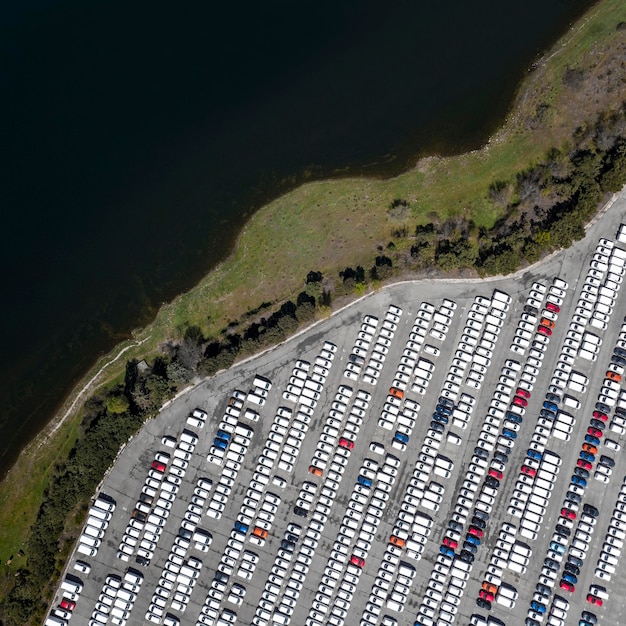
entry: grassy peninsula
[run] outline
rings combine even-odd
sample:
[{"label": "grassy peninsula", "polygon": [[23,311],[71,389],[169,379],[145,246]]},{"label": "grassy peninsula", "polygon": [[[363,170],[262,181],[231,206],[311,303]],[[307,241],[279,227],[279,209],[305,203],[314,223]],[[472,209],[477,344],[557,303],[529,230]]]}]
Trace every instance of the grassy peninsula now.
[{"label": "grassy peninsula", "polygon": [[[582,236],[582,227],[605,198],[626,182],[626,6],[619,0],[602,0],[529,69],[501,129],[481,148],[455,157],[422,159],[413,169],[391,180],[345,179],[308,183],[259,210],[245,226],[231,255],[192,290],[162,307],[151,326],[135,331],[134,338],[97,363],[68,400],[58,419],[27,449],[0,488],[0,619],[9,624],[36,623],[44,609],[51,580],[58,573],[80,525],[89,491],[107,466],[86,462],[94,434],[109,433],[112,455],[123,439],[158,410],[160,403],[199,376],[206,375],[291,334],[297,327],[330,313],[332,306],[399,278],[442,275],[487,275],[508,272]],[[83,491],[73,492],[69,510],[59,508],[40,561],[35,563],[33,534],[42,532],[35,522],[42,523],[60,483],[73,472],[84,478]],[[125,426],[113,435],[112,422]],[[137,366],[146,361],[149,374]],[[77,395],[89,383],[89,391]]]}]

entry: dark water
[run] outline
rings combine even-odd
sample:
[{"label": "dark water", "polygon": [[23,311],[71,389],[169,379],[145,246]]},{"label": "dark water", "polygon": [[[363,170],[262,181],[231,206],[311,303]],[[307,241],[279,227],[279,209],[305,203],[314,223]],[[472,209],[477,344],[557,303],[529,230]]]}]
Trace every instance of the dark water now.
[{"label": "dark water", "polygon": [[0,200],[2,208],[0,366],[0,476],[10,466],[23,446],[42,427],[82,372],[133,328],[150,320],[160,303],[187,289],[228,252],[240,226],[253,209],[308,176],[321,177],[341,172],[387,174],[399,171],[421,153],[455,151],[479,144],[502,119],[518,81],[537,53],[566,30],[571,21],[592,4],[589,0],[461,1],[435,2],[375,0],[201,3],[25,0],[0,6]]}]

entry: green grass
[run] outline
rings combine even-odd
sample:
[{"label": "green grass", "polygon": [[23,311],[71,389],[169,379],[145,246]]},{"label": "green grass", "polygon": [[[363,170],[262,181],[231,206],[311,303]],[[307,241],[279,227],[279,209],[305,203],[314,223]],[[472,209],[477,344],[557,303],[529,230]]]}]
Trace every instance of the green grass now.
[{"label": "green grass", "polygon": [[[309,183],[278,199],[254,214],[243,230],[231,256],[205,278],[194,289],[161,308],[152,325],[135,333],[136,340],[148,339],[143,344],[130,350],[104,374],[100,385],[121,378],[127,358],[149,358],[157,353],[161,342],[178,336],[187,324],[199,324],[207,335],[215,335],[230,322],[267,301],[279,303],[301,291],[307,271],[316,270],[334,278],[344,266],[370,266],[379,246],[388,244],[392,227],[406,223],[412,231],[416,224],[430,222],[429,214],[436,213],[441,218],[462,216],[483,227],[491,227],[502,213],[487,198],[488,185],[497,180],[512,180],[516,173],[540,159],[551,146],[560,145],[589,112],[571,102],[560,78],[566,67],[604,64],[612,49],[626,37],[614,29],[619,21],[626,21],[626,4],[619,0],[605,0],[592,9],[552,50],[548,51],[520,87],[514,104],[503,126],[482,149],[454,157],[424,159],[412,170],[390,180],[346,179]],[[5,562],[21,548],[38,508],[51,469],[57,461],[64,458],[78,434],[78,411],[48,442],[43,434],[22,456],[0,488],[0,571],[6,574]],[[526,122],[543,102],[553,107],[549,125],[530,131]],[[396,197],[409,201],[409,212],[401,217],[389,217],[387,209]],[[88,381],[102,364],[102,359],[82,381]],[[8,571],[15,572],[17,559]],[[614,105],[619,106],[622,98],[616,98]]]}]

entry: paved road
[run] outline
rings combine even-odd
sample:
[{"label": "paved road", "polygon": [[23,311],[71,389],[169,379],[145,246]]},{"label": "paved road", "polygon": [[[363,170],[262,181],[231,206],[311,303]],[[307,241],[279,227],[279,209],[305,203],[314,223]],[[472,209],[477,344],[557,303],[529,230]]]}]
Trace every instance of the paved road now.
[{"label": "paved road", "polygon": [[[415,562],[417,574],[403,613],[384,610],[401,624],[412,624],[423,597],[436,555],[505,359],[518,358],[508,349],[531,285],[535,280],[548,285],[558,275],[570,284],[557,327],[548,348],[509,467],[509,474],[501,490],[455,621],[465,625],[477,610],[475,601],[501,522],[512,521],[506,510],[520,466],[569,322],[577,295],[600,237],[614,239],[619,223],[626,220],[626,198],[620,197],[605,215],[588,229],[585,239],[539,265],[512,278],[486,281],[422,281],[393,285],[356,302],[330,318],[256,358],[202,382],[164,408],[125,448],[101,489],[118,503],[90,574],[81,576],[71,568],[78,555],[71,558],[68,571],[82,577],[84,586],[71,623],[87,624],[109,573],[123,574],[128,566],[115,555],[156,451],[167,450],[160,441],[164,435],[180,436],[187,415],[197,407],[208,413],[207,426],[197,431],[199,441],[149,568],[139,568],[145,578],[127,624],[142,624],[156,586],[198,478],[209,477],[216,483],[222,468],[207,461],[207,455],[230,396],[235,388],[248,392],[257,373],[273,382],[259,422],[248,424],[256,430],[222,519],[217,521],[203,514],[201,524],[213,534],[213,543],[207,555],[192,549],[187,553],[203,560],[201,573],[185,612],[170,611],[185,624],[195,624],[219,562],[279,405],[294,407],[281,398],[297,358],[313,362],[327,340],[335,344],[338,350],[292,474],[277,472],[289,479],[285,490],[270,487],[283,498],[265,546],[244,546],[262,556],[251,581],[238,580],[248,588],[242,606],[221,602],[238,613],[238,622],[250,625],[288,522],[309,523],[293,515],[293,506],[303,481],[313,479],[307,470],[335,392],[341,383],[373,393],[366,418],[340,484],[335,504],[325,525],[291,623],[303,625],[313,603],[363,458],[375,456],[367,449],[370,441],[381,441],[402,463],[391,500],[386,508],[357,587],[346,623],[355,625],[362,616],[424,437],[472,301],[478,294],[489,298],[495,288],[510,294],[513,302],[495,349],[488,377],[477,396],[477,404],[469,429],[458,432],[464,440],[461,447],[443,443],[440,452],[455,460],[454,473],[446,483],[446,493],[421,562]],[[411,437],[411,445],[405,453],[390,448],[392,433],[376,425],[420,303],[427,301],[439,307],[443,298],[453,299],[458,306],[445,342],[427,341],[442,348],[426,397],[407,393],[421,403],[420,419]],[[577,358],[575,368],[590,378],[589,389],[585,396],[570,443],[551,437],[548,446],[564,459],[539,536],[531,545],[534,556],[527,573],[521,577],[508,570],[505,578],[521,593],[512,612],[494,604],[492,614],[507,623],[523,624],[572,469],[623,318],[626,288],[621,289],[609,329],[603,333],[603,346],[595,364]],[[370,314],[382,319],[392,303],[404,310],[377,386],[348,381],[342,374],[364,316]],[[575,594],[566,594],[572,605],[567,623],[577,623],[588,586],[594,582],[593,573],[598,552],[626,467],[622,455],[616,454],[617,466],[608,486],[591,479],[584,498],[602,510]],[[621,567],[608,585],[611,599],[597,612],[606,624],[623,623],[625,575]]]}]

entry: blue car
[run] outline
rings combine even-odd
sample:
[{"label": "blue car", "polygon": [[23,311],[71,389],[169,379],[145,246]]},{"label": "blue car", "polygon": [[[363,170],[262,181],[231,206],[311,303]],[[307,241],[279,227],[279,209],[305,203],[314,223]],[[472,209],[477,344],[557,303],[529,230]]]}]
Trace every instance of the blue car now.
[{"label": "blue car", "polygon": [[503,428],[502,431],[502,435],[509,439],[513,440],[517,438],[517,434],[516,432],[512,430],[507,428]]},{"label": "blue car", "polygon": [[572,475],[571,480],[572,483],[579,486],[583,487],[587,487],[587,482],[583,477],[576,475]]},{"label": "blue car", "polygon": [[552,550],[558,554],[564,554],[565,552],[565,546],[555,541],[551,541],[549,545],[549,549]]},{"label": "blue car", "polygon": [[229,441],[231,437],[231,434],[223,430],[218,430],[216,434],[217,438],[223,439],[227,441]]},{"label": "blue car", "polygon": [[531,609],[538,613],[542,614],[546,612],[547,608],[546,605],[543,604],[535,600],[534,599],[531,603]]},{"label": "blue car", "polygon": [[394,439],[405,444],[409,442],[409,436],[403,433],[397,432],[394,435]]},{"label": "blue car", "polygon": [[466,542],[468,542],[478,547],[481,543],[481,539],[473,535],[468,534],[466,537]]},{"label": "blue car", "polygon": [[564,572],[562,576],[562,579],[574,585],[577,584],[578,581],[577,577],[573,574],[568,572]]},{"label": "blue car", "polygon": [[453,549],[443,545],[441,545],[440,548],[440,552],[441,554],[446,556],[453,557],[455,556],[455,553]]},{"label": "blue car", "polygon": [[527,451],[527,456],[532,459],[540,461],[543,457],[542,453],[538,452],[537,450],[529,449]]},{"label": "blue car", "polygon": [[590,453],[585,451],[581,451],[579,455],[581,459],[592,463],[596,460],[594,455]]},{"label": "blue car", "polygon": [[588,434],[586,435],[585,436],[585,442],[589,443],[596,446],[600,444],[600,439],[589,434]]},{"label": "blue car", "polygon": [[516,424],[521,424],[523,420],[522,417],[516,414],[507,411],[506,415],[506,419]]},{"label": "blue car", "polygon": [[546,400],[545,402],[544,400],[543,407],[555,413],[559,412],[558,411],[558,406],[554,403]]},{"label": "blue car", "polygon": [[217,448],[224,450],[228,445],[228,441],[216,437],[214,441],[214,446]]},{"label": "blue car", "polygon": [[436,413],[434,414],[433,415],[433,420],[440,422],[444,424],[448,424],[449,420],[447,416],[440,414]]},{"label": "blue car", "polygon": [[239,521],[236,521],[234,525],[234,529],[238,532],[243,533],[247,533],[249,526]]},{"label": "blue car", "polygon": [[452,410],[448,407],[438,404],[435,409],[437,413],[440,413],[449,416],[452,414]]},{"label": "blue car", "polygon": [[369,488],[370,487],[372,486],[372,480],[362,475],[359,475],[357,479],[358,484]]}]

